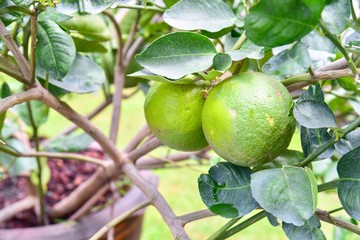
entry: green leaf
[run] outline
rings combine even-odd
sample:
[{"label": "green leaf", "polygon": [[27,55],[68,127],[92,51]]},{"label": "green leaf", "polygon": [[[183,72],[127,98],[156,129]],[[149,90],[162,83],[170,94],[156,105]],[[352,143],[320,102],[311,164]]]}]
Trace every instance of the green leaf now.
[{"label": "green leaf", "polygon": [[250,176],[251,172],[250,168],[240,167],[227,162],[221,162],[209,169],[209,174],[202,174],[198,180],[198,184],[201,197],[206,206],[214,213],[224,217],[231,218],[241,217],[250,212],[258,206],[257,202],[254,199],[251,194],[250,187]]},{"label": "green leaf", "polygon": [[67,15],[61,13],[55,10],[57,9],[49,7],[44,11],[42,12],[38,15],[38,21],[45,20],[50,20],[58,23],[64,21],[71,19],[71,17]]},{"label": "green leaf", "polygon": [[358,32],[354,32],[347,37],[345,41],[346,48],[350,49],[352,51],[356,52],[360,52],[360,33]]},{"label": "green leaf", "polygon": [[[1,99],[3,99],[11,95],[11,90],[9,86],[5,81],[2,85],[1,92]],[[4,112],[0,114],[0,134],[3,128],[6,115],[6,111],[4,111]]]},{"label": "green leaf", "polygon": [[[301,144],[305,157],[309,156],[309,155],[315,151],[318,147],[331,139],[331,135],[328,133],[327,128],[324,128],[310,129],[302,126],[300,131],[301,137]],[[317,158],[322,159],[328,158],[332,156],[334,152],[334,146],[330,147]]]},{"label": "green leaf", "polygon": [[107,51],[106,47],[104,45],[97,41],[91,41],[81,38],[73,37],[73,40],[75,44],[76,48],[77,51],[79,52],[102,53],[106,53]]},{"label": "green leaf", "polygon": [[316,180],[310,169],[288,166],[283,166],[283,169],[272,169],[260,171],[252,174],[251,177],[251,192],[258,203],[268,212],[285,222],[300,226],[304,224],[313,214],[316,208],[317,202],[317,189]]},{"label": "green leaf", "polygon": [[302,43],[297,43],[292,47],[283,51],[276,55],[272,57],[263,65],[262,70],[265,74],[277,75],[284,78],[286,77],[295,75],[307,72],[308,69],[311,65],[311,59],[306,45]]},{"label": "green leaf", "polygon": [[90,57],[77,54],[75,60],[72,65],[68,73],[62,80],[63,81],[58,81],[52,78],[48,79],[50,83],[58,87],[66,90],[72,92],[79,93],[83,93],[92,92],[98,90],[101,86],[101,84],[105,82],[106,78],[104,71],[98,64],[93,61]]},{"label": "green leaf", "polygon": [[312,31],[316,26],[321,15],[321,13],[325,5],[326,0],[285,0],[280,3],[276,0],[263,0],[251,8],[245,20],[245,28],[249,39],[258,45],[273,47],[283,45],[294,42]]},{"label": "green leaf", "polygon": [[270,162],[267,163],[259,167],[254,168],[253,170],[256,171],[260,170],[277,168],[281,168],[285,165],[291,165],[300,162],[303,158],[304,160],[304,155],[302,152],[294,150],[289,150],[287,149],[280,155]]},{"label": "green leaf", "polygon": [[246,40],[239,50],[234,50],[227,53],[231,56],[231,57],[233,61],[239,61],[246,58],[255,59],[260,59],[264,57],[264,48],[260,46],[258,46],[249,40]]},{"label": "green leaf", "polygon": [[296,103],[293,112],[295,119],[304,127],[313,129],[316,128],[337,128],[335,117],[331,110],[326,103],[315,100],[303,100],[303,101]]},{"label": "green leaf", "polygon": [[74,15],[81,14],[79,15],[90,14],[95,15],[105,10],[111,6],[115,1],[113,0],[93,0],[89,1],[69,0],[61,0],[56,6],[57,11],[67,15]]},{"label": "green leaf", "polygon": [[146,69],[144,69],[128,75],[126,76],[133,77],[137,77],[142,78],[153,81],[158,82],[167,82],[177,84],[192,84],[194,83],[194,79],[185,76],[185,77],[175,80],[166,78],[155,74]]},{"label": "green leaf", "polygon": [[[27,173],[32,170],[36,169],[37,167],[36,163],[35,158],[25,158],[23,157],[17,158],[11,155],[7,154],[3,152],[0,152],[0,166],[2,166],[6,168],[9,168],[9,171],[10,175],[15,175]],[[27,152],[28,150],[19,140],[15,139],[10,139],[6,140],[7,147],[11,146],[12,149],[16,149],[16,151],[23,152]]]},{"label": "green leaf", "polygon": [[302,93],[298,99],[298,102],[300,102],[304,100],[315,100],[320,102],[324,102],[324,94],[320,85],[317,82],[317,84],[309,86],[307,90]]},{"label": "green leaf", "polygon": [[61,28],[58,24],[52,21],[48,20],[43,20],[38,22],[38,39],[36,55],[37,67],[38,67],[49,73],[49,75],[55,79],[60,80],[67,74],[75,58],[76,52],[75,46],[73,41],[71,37],[65,32]]},{"label": "green leaf", "polygon": [[286,235],[289,239],[290,240],[326,240],[326,238],[324,234],[321,230],[321,225],[315,214],[308,220],[306,220],[304,225],[302,226],[295,226],[295,225],[284,222],[283,223],[282,227]]},{"label": "green leaf", "polygon": [[277,218],[275,217],[270,213],[266,212],[266,215],[268,220],[271,225],[275,227],[279,226],[279,223]]},{"label": "green leaf", "polygon": [[203,71],[212,66],[214,56],[216,55],[216,50],[212,42],[206,37],[197,33],[183,32],[176,32],[160,37],[147,47],[144,52],[135,56],[138,63],[153,73],[173,79],[178,79],[188,74]]},{"label": "green leaf", "polygon": [[349,133],[343,138],[338,141],[335,145],[335,147],[338,153],[342,156],[347,153],[356,148],[360,146],[360,128],[357,129]]},{"label": "green leaf", "polygon": [[341,203],[344,208],[349,215],[355,219],[359,221],[360,219],[360,147],[357,147],[343,156],[338,163],[337,170],[340,180],[338,184],[338,195]]},{"label": "green leaf", "polygon": [[217,53],[219,54],[216,54],[213,60],[213,64],[214,70],[218,71],[222,71],[223,72],[230,68],[232,63],[232,61],[231,57],[227,54],[221,53]]},{"label": "green leaf", "polygon": [[[31,101],[30,103],[32,112],[32,116],[34,121],[34,124],[38,127],[45,123],[47,121],[49,113],[49,107],[43,103],[39,101]],[[18,104],[18,109],[20,116],[25,123],[29,126],[32,127],[32,122],[31,122],[27,106],[27,103],[23,103],[19,105]]]},{"label": "green leaf", "polygon": [[204,0],[181,0],[169,9],[165,11],[164,16],[164,21],[171,26],[183,30],[199,30],[197,29],[205,30],[211,32],[217,32],[221,30],[235,25],[235,21],[236,19],[235,15],[232,11],[223,1],[219,0],[214,0],[210,1]]},{"label": "green leaf", "polygon": [[[356,92],[358,90],[356,84],[355,84],[356,82],[354,78],[348,77],[341,77],[343,78],[338,78],[337,81],[342,88],[348,91],[352,91]],[[359,42],[359,48],[360,46],[360,40]],[[359,49],[360,51],[360,48]]]},{"label": "green leaf", "polygon": [[93,141],[93,140],[89,135],[85,134],[80,134],[76,135],[72,134],[72,135],[61,136],[50,141],[45,148],[47,151],[52,152],[78,152],[86,149]]},{"label": "green leaf", "polygon": [[326,5],[321,15],[322,19],[331,32],[336,35],[342,33],[347,27],[349,22],[351,5],[349,0],[332,0],[330,4]]},{"label": "green leaf", "polygon": [[60,22],[59,24],[63,27],[68,30],[74,35],[79,34],[90,40],[99,41],[107,41],[111,39],[111,34],[108,27],[105,22],[103,18],[97,15],[93,16],[82,16],[74,17],[68,20]]}]

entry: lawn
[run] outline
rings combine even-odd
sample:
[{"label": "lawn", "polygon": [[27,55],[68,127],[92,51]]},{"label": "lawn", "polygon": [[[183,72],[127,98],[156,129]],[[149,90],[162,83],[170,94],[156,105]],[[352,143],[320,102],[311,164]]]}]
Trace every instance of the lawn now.
[{"label": "lawn", "polygon": [[[168,169],[155,170],[153,173],[159,176],[159,190],[167,200],[178,216],[192,211],[204,209],[205,207],[200,198],[197,188],[197,179],[200,174],[207,172],[209,166],[198,166],[190,168]],[[124,100],[118,145],[121,149],[126,143],[145,122],[142,109],[144,98],[143,93],[138,93],[132,99]],[[172,239],[171,234],[158,213],[153,207],[149,207],[146,212],[143,231],[141,240],[165,239]],[[240,235],[243,240],[263,239],[272,240],[287,239],[280,226],[276,227],[272,227],[265,218],[255,225],[234,236],[232,239],[239,239]],[[229,220],[219,217],[212,217],[203,220],[188,224],[186,229],[192,239],[205,239],[215,232],[219,228]],[[90,112],[93,107],[100,103],[102,98],[101,94],[97,93],[82,95],[69,95],[64,98],[71,106],[83,114]],[[49,121],[52,123],[40,128],[41,133],[50,136],[59,132],[71,123],[51,110]],[[340,204],[335,193],[330,193],[330,197],[325,195],[329,193],[321,193],[319,196],[319,208],[329,210],[339,207]],[[110,122],[111,108],[107,108],[102,114],[93,119],[93,123],[98,127],[106,134],[108,134]],[[322,222],[325,234],[328,239],[339,239],[334,237],[334,226]],[[291,149],[300,149],[300,138],[297,131],[290,146]],[[339,212],[335,216],[341,216],[343,212]],[[356,239],[352,234],[349,239]]]}]

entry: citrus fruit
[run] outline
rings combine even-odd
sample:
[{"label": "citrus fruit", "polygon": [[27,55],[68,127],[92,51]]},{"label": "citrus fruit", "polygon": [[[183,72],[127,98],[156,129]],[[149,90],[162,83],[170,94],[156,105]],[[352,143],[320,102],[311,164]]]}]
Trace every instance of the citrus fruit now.
[{"label": "citrus fruit", "polygon": [[248,167],[258,166],[270,161],[282,153],[287,148],[289,144],[295,129],[295,121],[291,113],[293,102],[286,88],[278,81],[261,73],[242,73],[223,81],[211,90],[204,105],[202,117],[203,123],[203,129],[208,143],[219,156],[232,163],[238,165]]},{"label": "citrus fruit", "polygon": [[159,83],[157,82],[151,86],[146,98],[144,107],[146,120],[154,135],[163,143],[173,149],[184,151],[193,151],[202,149],[208,145],[205,138],[202,128],[202,124],[201,117],[203,105],[205,100],[202,95],[202,88],[198,86],[167,83]]}]

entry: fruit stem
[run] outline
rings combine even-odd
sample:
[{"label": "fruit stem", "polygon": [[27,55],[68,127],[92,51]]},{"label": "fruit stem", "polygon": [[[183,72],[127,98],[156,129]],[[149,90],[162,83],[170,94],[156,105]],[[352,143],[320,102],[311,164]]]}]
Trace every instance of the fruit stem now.
[{"label": "fruit stem", "polygon": [[342,138],[343,138],[349,133],[354,130],[358,127],[360,126],[360,117],[359,117],[356,119],[343,130],[343,135],[337,138],[336,136],[334,137],[333,137],[322,145],[319,146],[314,152],[309,155],[302,161],[294,165],[297,166],[305,166],[312,162],[313,161],[322,153],[332,146]]},{"label": "fruit stem", "polygon": [[210,240],[214,240],[219,239],[219,237],[223,234],[232,226],[238,221],[242,218],[240,217],[241,218],[236,218],[232,219],[229,221],[222,227],[211,236],[207,239]]},{"label": "fruit stem", "polygon": [[335,35],[331,33],[324,22],[320,19],[319,24],[325,35],[338,49],[343,55],[347,61],[351,70],[356,77],[357,75],[357,70],[356,66],[353,61],[344,48],[341,43]]},{"label": "fruit stem", "polygon": [[246,220],[234,227],[227,231],[222,235],[217,239],[224,239],[229,237],[243,230],[253,224],[266,217],[266,213],[264,209],[263,211],[262,211],[258,213]]},{"label": "fruit stem", "polygon": [[241,35],[237,41],[236,42],[231,49],[231,51],[238,50],[246,40],[247,36],[246,38],[246,33],[244,30]]}]

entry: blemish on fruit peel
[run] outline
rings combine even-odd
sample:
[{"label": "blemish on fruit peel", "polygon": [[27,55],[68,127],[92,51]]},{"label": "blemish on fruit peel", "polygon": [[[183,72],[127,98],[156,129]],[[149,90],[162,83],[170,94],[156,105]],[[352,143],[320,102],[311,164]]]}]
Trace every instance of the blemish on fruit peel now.
[{"label": "blemish on fruit peel", "polygon": [[274,120],[270,115],[266,114],[266,119],[268,122],[270,126],[274,126]]},{"label": "blemish on fruit peel", "polygon": [[230,109],[230,113],[232,117],[235,117],[237,114],[238,113],[236,109]]}]

